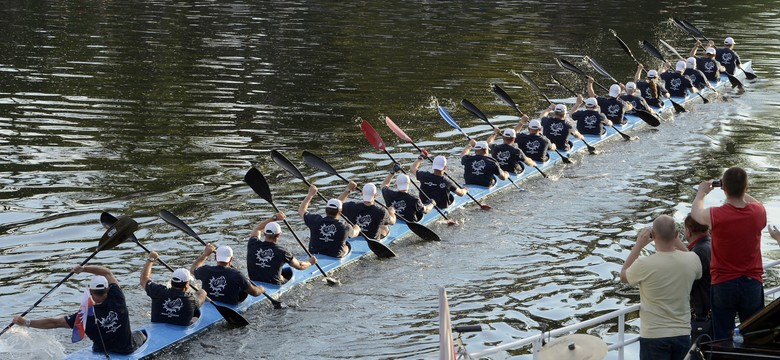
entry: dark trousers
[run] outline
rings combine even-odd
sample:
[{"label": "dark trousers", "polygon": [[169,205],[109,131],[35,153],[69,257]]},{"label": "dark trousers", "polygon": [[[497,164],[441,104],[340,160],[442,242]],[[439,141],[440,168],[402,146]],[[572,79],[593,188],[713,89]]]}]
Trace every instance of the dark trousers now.
[{"label": "dark trousers", "polygon": [[690,344],[690,336],[686,335],[681,336],[660,338],[644,338],[640,337],[640,360],[682,360],[687,354]]},{"label": "dark trousers", "polygon": [[744,322],[764,307],[764,291],[762,283],[746,276],[741,277],[717,284],[711,286],[712,323],[714,339],[718,340],[730,338],[731,334],[735,327],[735,316],[739,316],[740,322]]}]

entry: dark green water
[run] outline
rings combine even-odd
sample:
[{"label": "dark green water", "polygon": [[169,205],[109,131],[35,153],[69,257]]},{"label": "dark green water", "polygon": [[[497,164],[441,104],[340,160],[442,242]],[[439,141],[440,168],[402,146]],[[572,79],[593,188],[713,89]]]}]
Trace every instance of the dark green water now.
[{"label": "dark green water", "polygon": [[[317,281],[285,295],[283,301],[296,307],[280,312],[263,305],[250,311],[251,328],[239,330],[215,329],[162,358],[222,357],[227,353],[265,358],[434,357],[436,349],[436,286],[447,286],[455,324],[485,323],[485,331],[466,340],[472,350],[537,333],[542,324],[559,327],[638,301],[638,291],[620,285],[617,273],[634,240],[635,229],[662,213],[684,218],[698,181],[716,177],[726,167],[737,165],[750,169],[752,194],[767,205],[770,223],[780,223],[778,100],[778,2],[734,4],[720,0],[703,3],[551,2],[159,2],[13,1],[0,8],[0,261],[1,321],[25,310],[86,256],[102,232],[97,220],[101,211],[132,215],[141,225],[140,237],[172,264],[188,266],[202,247],[155,217],[163,207],[182,217],[206,240],[232,245],[243,259],[243,243],[254,225],[272,211],[241,180],[252,162],[268,176],[279,206],[287,210],[298,229],[305,229],[293,212],[306,190],[269,160],[268,151],[278,149],[297,161],[303,149],[319,153],[347,176],[360,181],[381,181],[390,164],[365,141],[358,127],[360,117],[371,121],[395,153],[408,164],[416,155],[381,124],[380,116],[388,115],[420,144],[435,152],[449,155],[453,174],[461,172],[455,158],[466,141],[438,117],[435,104],[445,105],[471,135],[484,136],[490,129],[456,105],[466,97],[501,125],[513,124],[517,117],[489,91],[489,83],[499,83],[530,114],[546,105],[510,71],[526,72],[543,85],[552,73],[581,90],[584,83],[556,67],[553,57],[591,55],[621,81],[632,75],[636,67],[607,30],[613,28],[648,67],[659,64],[639,48],[638,41],[664,39],[686,54],[692,41],[667,21],[671,15],[688,19],[718,43],[733,35],[742,59],[753,59],[760,81],[749,84],[744,95],[733,92],[662,124],[657,131],[639,130],[639,142],[606,144],[598,156],[576,155],[577,164],[551,171],[552,180],[534,179],[522,184],[529,192],[508,191],[488,201],[496,209],[488,214],[469,207],[452,215],[465,224],[457,227],[432,226],[446,240],[436,245],[408,239],[392,246],[401,257],[389,261],[367,260],[336,273],[345,285],[331,289]],[[128,243],[93,260],[111,267],[125,287],[135,326],[147,322],[148,300],[136,285],[145,254]],[[34,310],[31,317],[58,315],[75,311],[85,276],[77,276]],[[84,344],[70,345],[68,330],[33,332],[33,338],[60,341],[68,352]],[[335,179],[303,169],[328,194],[340,193],[342,185]],[[14,355],[16,333],[0,337],[0,357]],[[767,260],[780,257],[777,244],[766,236],[763,249]],[[567,97],[561,89],[542,85],[550,97]],[[766,276],[770,286],[779,284],[773,271]]]}]

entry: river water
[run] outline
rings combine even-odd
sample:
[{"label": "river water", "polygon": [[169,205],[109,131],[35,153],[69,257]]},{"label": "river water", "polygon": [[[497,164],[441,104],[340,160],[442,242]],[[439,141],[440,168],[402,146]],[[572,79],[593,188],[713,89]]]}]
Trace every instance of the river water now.
[{"label": "river water", "polygon": [[[155,217],[161,208],[179,215],[206,240],[234,246],[241,266],[250,229],[272,211],[241,180],[253,162],[267,175],[280,208],[287,210],[296,229],[305,227],[294,212],[306,189],[271,162],[267,152],[276,148],[298,162],[302,150],[314,151],[357,182],[381,181],[390,164],[367,143],[358,129],[359,118],[370,120],[406,166],[416,156],[379,122],[386,114],[429,151],[450,156],[452,174],[458,176],[457,154],[467,142],[437,116],[435,104],[445,105],[472,136],[483,137],[491,130],[456,105],[466,97],[501,125],[513,125],[518,118],[489,91],[489,83],[498,83],[530,114],[546,105],[509,70],[524,71],[544,85],[553,73],[581,90],[584,83],[559,69],[552,57],[591,55],[623,82],[636,68],[607,30],[613,28],[648,67],[659,64],[639,48],[638,41],[664,39],[686,54],[692,41],[667,21],[672,15],[690,20],[718,43],[732,35],[743,59],[753,59],[760,80],[749,83],[744,94],[728,89],[720,98],[669,119],[656,129],[637,130],[638,141],[603,144],[599,155],[575,155],[576,164],[548,171],[550,179],[535,177],[521,184],[527,191],[508,190],[486,201],[495,209],[486,213],[471,205],[452,214],[462,226],[432,225],[445,241],[435,244],[409,238],[392,245],[400,257],[388,260],[367,259],[335,273],[344,285],[331,288],[316,280],[282,296],[287,309],[278,311],[265,304],[249,311],[249,328],[212,330],[159,357],[165,359],[248,357],[275,359],[314,358],[432,358],[437,353],[437,286],[447,287],[454,324],[482,324],[485,331],[465,337],[471,351],[538,333],[542,326],[555,327],[574,323],[638,301],[638,290],[620,284],[618,273],[639,229],[661,213],[683,220],[700,180],[717,178],[730,165],[748,168],[752,195],[766,204],[770,223],[780,223],[778,100],[779,1],[738,4],[722,1],[684,3],[603,1],[401,2],[251,2],[198,0],[186,2],[43,1],[6,3],[0,10],[0,198],[0,318],[4,322],[27,308],[89,254],[103,232],[98,221],[100,211],[131,215],[142,225],[137,235],[171,264],[187,267],[203,247]],[[69,330],[14,330],[0,338],[0,358],[57,357],[88,344],[69,344]],[[149,302],[136,283],[146,254],[128,243],[91,261],[111,267],[125,288],[134,327],[147,323]],[[74,312],[88,276],[76,276],[30,313],[32,318]],[[327,195],[342,191],[337,179],[304,169]],[[780,258],[778,245],[765,234],[762,249],[767,260]],[[567,97],[560,89],[543,85],[550,97]],[[780,284],[775,270],[766,273],[767,285]],[[724,197],[715,191],[707,203],[716,206]],[[301,252],[290,237],[282,238],[290,250]],[[599,335],[616,329],[605,326],[590,332]],[[155,279],[167,279],[164,269],[155,269]],[[523,350],[496,356],[523,357]]]}]

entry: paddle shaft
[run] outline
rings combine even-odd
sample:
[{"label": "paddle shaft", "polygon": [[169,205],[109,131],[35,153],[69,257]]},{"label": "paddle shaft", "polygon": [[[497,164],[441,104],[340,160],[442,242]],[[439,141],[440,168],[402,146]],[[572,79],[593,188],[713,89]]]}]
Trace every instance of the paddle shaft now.
[{"label": "paddle shaft", "polygon": [[[40,298],[30,307],[21,314],[22,317],[26,315],[36,307],[47,297],[55,290],[76,273],[71,271],[51,289]],[[83,266],[95,256],[100,250],[96,250],[83,261],[78,266]],[[3,334],[15,324],[12,322],[1,331],[0,330],[0,335]]]}]

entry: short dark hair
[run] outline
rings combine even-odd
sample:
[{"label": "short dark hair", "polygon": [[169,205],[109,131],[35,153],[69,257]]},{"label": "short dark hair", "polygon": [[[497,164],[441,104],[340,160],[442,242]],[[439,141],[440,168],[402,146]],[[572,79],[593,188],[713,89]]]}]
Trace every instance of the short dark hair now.
[{"label": "short dark hair", "polygon": [[188,282],[179,282],[171,281],[170,283],[172,288],[183,289],[184,289]]},{"label": "short dark hair", "polygon": [[334,217],[339,214],[340,210],[339,209],[331,208],[326,207],[325,210],[326,215],[328,215]]},{"label": "short dark hair", "polygon": [[728,196],[737,197],[742,197],[746,192],[748,183],[748,179],[746,171],[739,167],[732,167],[725,171],[722,177],[722,186],[724,190],[726,190]]},{"label": "short dark hair", "polygon": [[706,225],[699,223],[695,220],[693,218],[690,213],[689,213],[684,220],[684,227],[689,230],[693,233],[704,233],[708,231],[709,227]]}]

